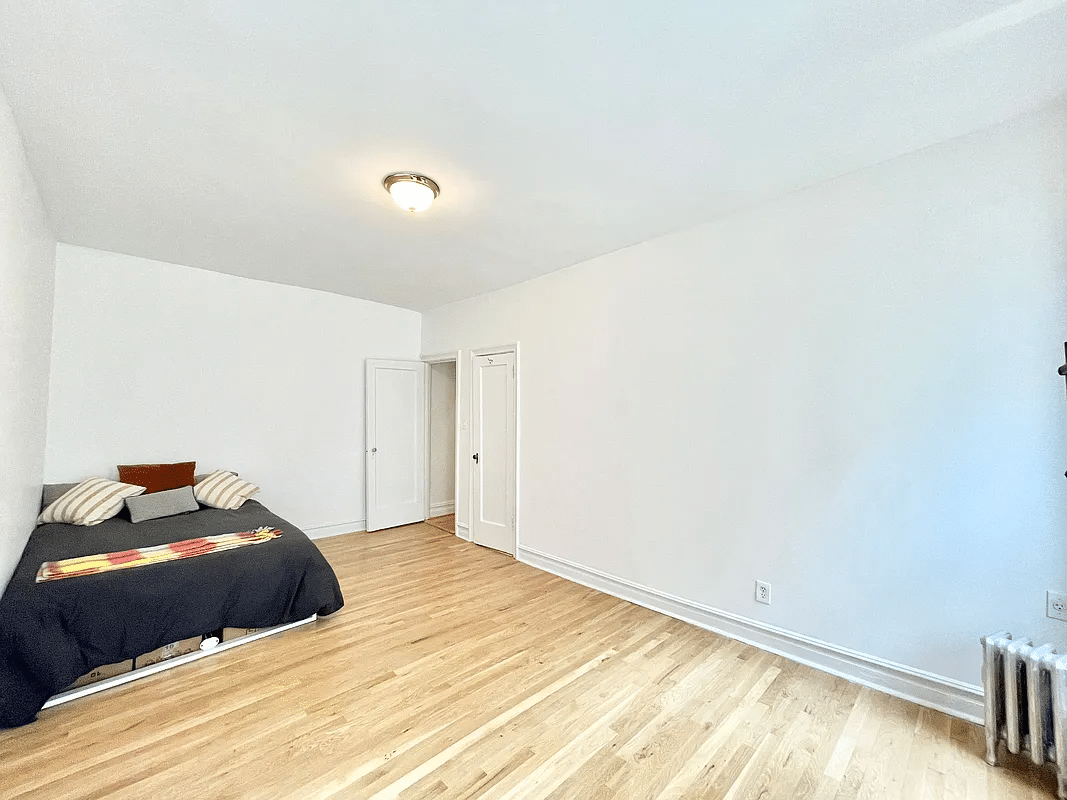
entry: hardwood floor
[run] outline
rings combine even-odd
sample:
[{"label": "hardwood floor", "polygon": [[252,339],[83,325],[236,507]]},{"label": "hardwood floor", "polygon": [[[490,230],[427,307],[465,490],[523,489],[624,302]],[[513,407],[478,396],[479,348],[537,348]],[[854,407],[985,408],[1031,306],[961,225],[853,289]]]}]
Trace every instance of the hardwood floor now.
[{"label": "hardwood floor", "polygon": [[426,523],[446,533],[455,534],[455,515],[452,514],[429,518]]},{"label": "hardwood floor", "polygon": [[724,798],[746,800],[757,798],[1054,798],[1053,774],[1015,758],[1006,769],[984,764],[980,728],[861,687],[565,581],[422,524],[375,534],[349,534],[318,542],[340,576],[348,605],[331,618],[42,713],[38,723],[0,734],[0,796],[7,798],[523,798]]}]

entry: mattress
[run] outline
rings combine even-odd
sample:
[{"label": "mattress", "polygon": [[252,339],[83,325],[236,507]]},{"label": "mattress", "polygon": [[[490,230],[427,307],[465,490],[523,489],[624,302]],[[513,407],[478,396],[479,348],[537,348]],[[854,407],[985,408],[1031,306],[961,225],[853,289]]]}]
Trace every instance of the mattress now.
[{"label": "mattress", "polygon": [[[33,532],[0,603],[0,727],[14,727],[32,722],[47,699],[94,668],[140,656],[168,643],[228,627],[257,629],[339,611],[344,602],[335,574],[326,559],[303,532],[252,499],[236,510],[205,508],[185,514],[133,524],[124,514],[93,527],[54,524],[39,525]],[[35,583],[36,572],[43,562],[170,543],[197,537],[251,530],[263,526],[280,529],[283,535],[264,544],[147,566],[40,583]]]}]

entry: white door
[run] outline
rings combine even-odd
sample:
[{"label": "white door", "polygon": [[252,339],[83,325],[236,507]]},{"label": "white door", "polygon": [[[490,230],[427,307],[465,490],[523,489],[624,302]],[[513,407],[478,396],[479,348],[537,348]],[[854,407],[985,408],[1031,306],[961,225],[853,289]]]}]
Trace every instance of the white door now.
[{"label": "white door", "polygon": [[473,357],[472,470],[472,495],[471,536],[475,543],[515,554],[514,496],[515,488],[515,353],[503,353]]},{"label": "white door", "polygon": [[367,359],[366,365],[366,461],[367,531],[373,531],[424,520],[425,505],[425,367],[422,362]]}]

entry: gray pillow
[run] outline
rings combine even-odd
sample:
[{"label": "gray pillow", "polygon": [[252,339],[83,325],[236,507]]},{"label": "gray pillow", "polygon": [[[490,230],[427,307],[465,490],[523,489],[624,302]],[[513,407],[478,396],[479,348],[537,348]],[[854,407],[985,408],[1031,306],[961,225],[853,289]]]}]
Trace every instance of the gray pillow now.
[{"label": "gray pillow", "polygon": [[187,486],[174,489],[151,493],[127,498],[126,503],[133,523],[199,510],[199,505],[193,493],[192,487]]},{"label": "gray pillow", "polygon": [[41,508],[42,511],[57,500],[61,496],[79,484],[76,482],[73,483],[43,484]]}]

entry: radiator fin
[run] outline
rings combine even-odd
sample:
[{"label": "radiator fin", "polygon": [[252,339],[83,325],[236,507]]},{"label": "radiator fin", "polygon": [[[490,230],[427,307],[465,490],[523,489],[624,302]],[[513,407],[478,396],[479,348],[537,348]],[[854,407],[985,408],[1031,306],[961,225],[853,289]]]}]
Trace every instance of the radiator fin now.
[{"label": "radiator fin", "polygon": [[985,729],[988,763],[996,766],[998,745],[1003,741],[1011,753],[1026,753],[1035,764],[1051,763],[1057,770],[1059,799],[1067,800],[1067,668],[1067,655],[1058,655],[1050,644],[1034,647],[1030,639],[1014,640],[1009,632],[1002,631],[983,638],[983,679],[985,698]]}]

